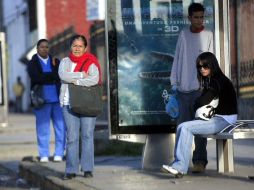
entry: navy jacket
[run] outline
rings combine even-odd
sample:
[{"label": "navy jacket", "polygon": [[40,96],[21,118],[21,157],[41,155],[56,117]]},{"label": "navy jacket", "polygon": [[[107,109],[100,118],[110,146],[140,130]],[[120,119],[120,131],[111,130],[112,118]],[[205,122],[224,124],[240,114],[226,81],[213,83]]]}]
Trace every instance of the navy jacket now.
[{"label": "navy jacket", "polygon": [[30,75],[31,83],[31,90],[35,84],[43,85],[47,85],[54,84],[57,86],[57,92],[59,96],[61,82],[58,74],[58,69],[60,61],[58,59],[54,58],[55,65],[53,65],[53,61],[51,56],[49,56],[49,57],[51,64],[51,72],[43,72],[39,59],[37,55],[38,54],[34,54],[31,60],[28,62],[27,66],[27,70],[29,77]]}]

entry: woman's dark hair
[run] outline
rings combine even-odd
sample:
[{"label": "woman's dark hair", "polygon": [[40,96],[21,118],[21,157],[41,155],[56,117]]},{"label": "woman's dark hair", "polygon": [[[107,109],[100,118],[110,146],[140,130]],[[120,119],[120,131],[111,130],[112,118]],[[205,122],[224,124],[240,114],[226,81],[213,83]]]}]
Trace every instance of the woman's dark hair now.
[{"label": "woman's dark hair", "polygon": [[201,11],[204,12],[205,10],[204,6],[200,3],[191,3],[189,7],[188,8],[188,15],[191,16],[193,15],[193,12],[197,12]]},{"label": "woman's dark hair", "polygon": [[38,48],[42,42],[47,42],[48,43],[50,42],[46,39],[40,39],[37,43],[36,47]]},{"label": "woman's dark hair", "polygon": [[85,37],[85,36],[77,34],[73,36],[72,36],[70,40],[70,47],[71,47],[74,41],[78,39],[83,41],[85,48],[87,45],[87,41]]},{"label": "woman's dark hair", "polygon": [[210,73],[211,77],[224,75],[220,68],[218,61],[216,57],[213,53],[209,52],[203,52],[198,56],[196,60],[197,74],[199,81],[201,80],[202,76],[200,72],[200,71],[199,67],[198,67],[200,63],[207,65],[210,70]]}]

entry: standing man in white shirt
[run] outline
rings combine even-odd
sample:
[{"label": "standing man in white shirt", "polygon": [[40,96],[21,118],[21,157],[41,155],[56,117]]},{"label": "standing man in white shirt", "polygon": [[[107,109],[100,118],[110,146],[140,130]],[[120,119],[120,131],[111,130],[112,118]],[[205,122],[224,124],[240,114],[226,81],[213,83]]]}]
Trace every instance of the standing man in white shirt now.
[{"label": "standing man in white shirt", "polygon": [[[199,85],[198,78],[197,80],[196,60],[199,54],[209,51],[213,53],[214,49],[213,40],[213,33],[210,31],[205,29],[204,25],[204,14],[205,10],[202,4],[198,3],[191,3],[188,9],[188,16],[190,23],[191,23],[189,27],[185,28],[180,32],[177,43],[175,53],[171,74],[170,79],[172,87],[172,90],[176,90],[178,92],[178,96],[180,113],[177,123],[178,125],[186,121],[190,121],[194,119],[195,115],[194,108],[194,103],[196,98],[200,96]],[[206,152],[207,139],[195,137],[195,149],[193,153],[192,161],[194,166],[192,170],[193,173],[201,173],[205,171],[205,168],[208,162],[207,159],[207,150]]]}]

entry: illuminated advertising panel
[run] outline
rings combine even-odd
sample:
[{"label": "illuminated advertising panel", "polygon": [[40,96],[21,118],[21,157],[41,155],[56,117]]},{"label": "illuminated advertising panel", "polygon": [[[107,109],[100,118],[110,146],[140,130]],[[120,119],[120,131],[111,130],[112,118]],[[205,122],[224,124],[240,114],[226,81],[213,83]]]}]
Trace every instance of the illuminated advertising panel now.
[{"label": "illuminated advertising panel", "polygon": [[[189,23],[187,15],[189,4],[193,1],[188,1],[144,0],[140,1],[136,0],[107,0],[106,28],[107,32],[109,87],[109,121],[112,134],[134,134],[163,133],[174,132],[176,124],[175,120],[166,115],[164,98],[162,96],[166,89],[169,93],[170,87],[170,82],[169,78],[174,56],[175,49],[179,33],[184,27],[188,27]],[[214,29],[214,1],[205,0],[203,3],[206,9],[205,26],[213,31]]]}]

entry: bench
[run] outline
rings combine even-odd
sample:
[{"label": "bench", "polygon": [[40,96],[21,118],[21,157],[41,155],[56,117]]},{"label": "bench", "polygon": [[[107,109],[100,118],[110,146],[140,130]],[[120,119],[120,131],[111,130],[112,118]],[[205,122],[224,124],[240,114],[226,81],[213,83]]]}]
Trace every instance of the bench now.
[{"label": "bench", "polygon": [[234,172],[234,161],[233,140],[236,139],[247,139],[254,138],[254,128],[249,125],[254,124],[254,120],[237,120],[237,122],[228,126],[224,129],[218,133],[213,135],[198,135],[201,137],[207,138],[211,138],[216,140],[216,148],[217,170],[219,173],[230,172]]}]

